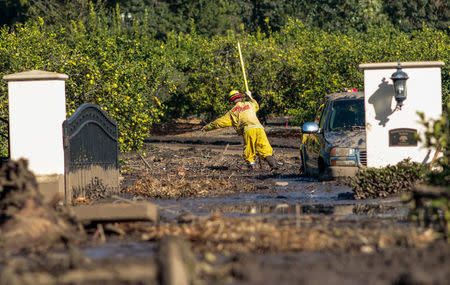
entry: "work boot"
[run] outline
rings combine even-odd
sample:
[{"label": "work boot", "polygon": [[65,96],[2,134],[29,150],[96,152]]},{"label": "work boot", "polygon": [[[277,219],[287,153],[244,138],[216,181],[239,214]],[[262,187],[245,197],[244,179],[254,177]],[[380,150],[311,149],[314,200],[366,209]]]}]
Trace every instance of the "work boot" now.
[{"label": "work boot", "polygon": [[275,170],[278,169],[278,166],[274,158],[272,157],[274,156],[269,155],[264,158],[267,162],[271,169]]},{"label": "work boot", "polygon": [[254,170],[256,167],[256,163],[254,162],[249,162],[247,165],[249,169]]}]

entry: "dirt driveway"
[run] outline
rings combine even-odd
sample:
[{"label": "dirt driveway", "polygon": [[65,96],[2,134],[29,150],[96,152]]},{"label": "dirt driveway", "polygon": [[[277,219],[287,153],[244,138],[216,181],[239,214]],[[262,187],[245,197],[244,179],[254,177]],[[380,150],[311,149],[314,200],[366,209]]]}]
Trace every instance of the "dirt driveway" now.
[{"label": "dirt driveway", "polygon": [[[298,151],[299,129],[290,127],[283,123],[267,127],[267,132],[279,165],[279,170],[271,171],[265,163],[260,163],[255,171],[248,171],[242,159],[242,141],[231,128],[203,134],[197,130],[201,125],[185,122],[155,130],[154,135],[144,144],[144,153],[130,153],[121,156],[122,195],[113,199],[130,201],[147,200],[159,206],[160,222],[113,223],[84,227],[88,240],[72,243],[64,250],[56,250],[31,256],[0,259],[0,284],[25,284],[25,275],[36,284],[97,284],[104,282],[111,284],[171,284],[162,272],[165,264],[167,240],[176,237],[178,245],[177,253],[186,266],[188,284],[447,284],[450,279],[450,245],[436,237],[433,231],[422,228],[407,219],[409,205],[402,202],[400,197],[359,201],[354,199],[350,188],[341,181],[321,182],[302,176]],[[83,202],[88,203],[102,202],[92,197]],[[36,283],[37,277],[48,281]]]}]

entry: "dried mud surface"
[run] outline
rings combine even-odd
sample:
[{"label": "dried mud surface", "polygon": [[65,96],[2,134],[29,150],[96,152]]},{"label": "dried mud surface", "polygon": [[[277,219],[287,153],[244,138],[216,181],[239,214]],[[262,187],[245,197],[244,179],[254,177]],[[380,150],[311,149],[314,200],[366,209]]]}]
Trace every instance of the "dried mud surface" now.
[{"label": "dried mud surface", "polygon": [[[441,239],[431,230],[420,227],[406,218],[407,205],[402,204],[399,197],[356,202],[352,197],[351,189],[341,181],[320,182],[301,176],[298,146],[300,137],[299,128],[289,127],[282,121],[266,128],[279,168],[273,171],[262,161],[254,171],[248,170],[242,160],[242,141],[231,128],[201,134],[199,122],[181,121],[152,130],[154,135],[145,142],[143,153],[130,153],[121,155],[121,196],[112,198],[115,202],[148,200],[159,206],[160,222],[130,222],[83,225],[83,239],[67,240],[65,250],[51,248],[31,254],[0,255],[0,284],[169,284],[170,277],[164,269],[171,264],[167,258],[171,243],[167,241],[175,236],[181,240],[178,254],[188,270],[185,284],[436,284],[447,284],[450,279],[450,245]],[[80,197],[75,203],[101,203],[104,201]]]}]

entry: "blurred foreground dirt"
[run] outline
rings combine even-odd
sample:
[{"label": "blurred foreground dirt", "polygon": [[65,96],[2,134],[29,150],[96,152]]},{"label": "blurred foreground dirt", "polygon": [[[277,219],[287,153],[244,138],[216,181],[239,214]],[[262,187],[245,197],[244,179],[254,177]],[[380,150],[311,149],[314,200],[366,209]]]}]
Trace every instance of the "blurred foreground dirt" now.
[{"label": "blurred foreground dirt", "polygon": [[[5,243],[0,258],[0,284],[281,284],[447,284],[450,279],[450,245],[441,239],[431,230],[422,228],[407,220],[405,213],[387,216],[385,210],[396,212],[401,204],[379,200],[355,205],[347,186],[340,181],[319,182],[302,177],[298,152],[299,128],[289,127],[284,121],[266,128],[280,168],[272,172],[265,163],[260,163],[255,171],[248,171],[241,157],[243,143],[231,128],[202,134],[198,122],[180,122],[160,127],[145,144],[143,153],[129,153],[121,156],[121,196],[100,200],[96,197],[84,197],[76,203],[91,204],[102,203],[106,200],[118,203],[146,200],[156,203],[160,210],[160,221],[156,223],[149,222],[103,223],[78,226],[71,239],[48,234],[47,243],[30,243],[26,250],[7,251],[9,246]],[[345,215],[336,213],[338,209],[351,209]],[[56,246],[62,238],[64,246]],[[45,240],[46,234],[39,234]]]}]

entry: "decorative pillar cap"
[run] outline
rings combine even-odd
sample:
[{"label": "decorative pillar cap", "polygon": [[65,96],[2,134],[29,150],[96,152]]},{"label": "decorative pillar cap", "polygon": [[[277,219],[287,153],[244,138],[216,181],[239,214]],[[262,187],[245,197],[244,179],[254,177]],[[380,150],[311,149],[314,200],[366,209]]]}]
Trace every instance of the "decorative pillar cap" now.
[{"label": "decorative pillar cap", "polygon": [[66,80],[70,77],[67,75],[54,72],[43,71],[39,70],[31,70],[33,71],[28,71],[17,73],[6,75],[3,78],[3,80],[8,81],[27,81],[48,80]]},{"label": "decorative pillar cap", "polygon": [[[442,67],[446,64],[442,61],[424,61],[422,62],[401,62],[402,69],[403,68],[427,68],[438,67]],[[359,68],[364,70],[373,69],[392,69],[397,68],[398,64],[398,62],[382,62],[378,63],[365,63],[359,64]]]}]

